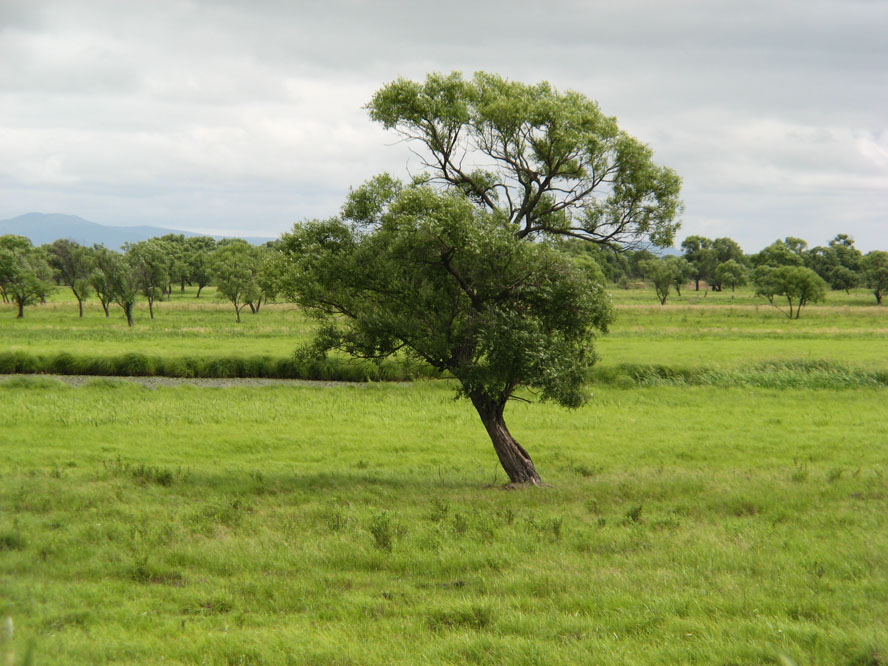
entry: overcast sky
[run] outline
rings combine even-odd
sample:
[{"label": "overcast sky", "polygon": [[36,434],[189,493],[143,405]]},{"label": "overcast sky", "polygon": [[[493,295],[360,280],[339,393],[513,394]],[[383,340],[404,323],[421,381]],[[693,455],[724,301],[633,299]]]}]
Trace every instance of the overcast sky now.
[{"label": "overcast sky", "polygon": [[679,239],[692,234],[734,237],[749,253],[789,234],[823,245],[837,233],[850,233],[863,251],[888,248],[888,2],[881,0],[837,1],[811,0],[542,2],[454,0],[432,2],[236,0],[0,0],[0,220],[33,211],[74,214],[105,225],[149,224],[207,233],[277,236],[301,219],[336,214],[347,190],[383,169],[404,176],[416,161],[394,135],[371,122],[362,107],[378,87],[400,76],[422,80],[429,71],[491,71],[529,84],[545,79],[561,90],[574,89],[595,100],[621,127],[651,146],[657,160],[681,174],[686,207]]}]

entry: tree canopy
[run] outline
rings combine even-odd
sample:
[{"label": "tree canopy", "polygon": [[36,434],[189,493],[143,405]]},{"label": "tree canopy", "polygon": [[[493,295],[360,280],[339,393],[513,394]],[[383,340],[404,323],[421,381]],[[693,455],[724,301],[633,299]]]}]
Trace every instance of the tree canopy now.
[{"label": "tree canopy", "polygon": [[417,178],[450,187],[489,212],[497,212],[519,238],[557,234],[625,248],[642,241],[669,248],[678,225],[680,179],[673,170],[654,164],[650,148],[619,129],[615,119],[603,114],[596,103],[578,92],[559,92],[546,82],[533,85],[509,81],[497,75],[479,72],[470,81],[457,72],[449,74],[429,74],[423,83],[399,79],[379,89],[367,107],[372,119],[395,131],[416,147],[426,172]]},{"label": "tree canopy", "polygon": [[760,265],[755,269],[753,278],[756,288],[756,294],[765,296],[774,307],[779,307],[774,303],[775,296],[785,296],[788,305],[787,317],[798,319],[802,308],[810,302],[819,302],[824,300],[827,287],[826,283],[813,270],[800,266],[778,266]]},{"label": "tree canopy", "polygon": [[288,287],[297,301],[324,322],[315,344],[319,351],[335,349],[363,358],[382,358],[401,350],[458,379],[460,394],[471,400],[487,430],[503,466],[513,483],[539,483],[540,479],[527,452],[511,436],[502,417],[507,402],[521,386],[536,391],[541,398],[575,408],[585,400],[585,372],[595,360],[592,342],[595,331],[605,331],[612,314],[601,283],[601,274],[593,262],[576,260],[546,244],[525,242],[518,237],[510,220],[498,211],[481,209],[459,191],[442,192],[426,185],[404,185],[383,174],[351,193],[340,218],[297,225],[281,242],[293,268]]}]

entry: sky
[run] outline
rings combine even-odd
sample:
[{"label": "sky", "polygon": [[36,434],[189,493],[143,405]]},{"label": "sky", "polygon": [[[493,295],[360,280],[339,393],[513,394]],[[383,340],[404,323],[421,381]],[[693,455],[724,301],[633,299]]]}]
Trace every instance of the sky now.
[{"label": "sky", "polygon": [[0,220],[31,212],[74,214],[104,225],[151,225],[205,233],[275,237],[300,220],[336,215],[348,190],[383,170],[402,177],[419,170],[417,159],[397,137],[371,121],[363,107],[379,87],[399,77],[421,80],[431,71],[493,72],[528,84],[546,80],[558,89],[582,92],[654,151],[655,160],[679,172],[685,209],[676,245],[687,235],[734,238],[749,253],[788,235],[822,246],[839,233],[851,234],[862,251],[888,248],[888,0],[688,0],[556,1],[540,2],[329,0],[323,3],[276,0],[0,0]]}]

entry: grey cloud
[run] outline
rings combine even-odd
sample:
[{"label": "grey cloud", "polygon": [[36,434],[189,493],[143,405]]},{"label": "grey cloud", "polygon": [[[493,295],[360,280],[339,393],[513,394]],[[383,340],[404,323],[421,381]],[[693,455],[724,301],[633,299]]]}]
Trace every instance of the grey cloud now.
[{"label": "grey cloud", "polygon": [[[495,71],[524,82],[547,79],[561,89],[573,88],[595,99],[628,130],[652,145],[659,160],[677,169],[684,179],[687,206],[685,233],[718,228],[752,250],[772,240],[778,227],[793,235],[851,230],[866,248],[888,245],[873,216],[885,213],[888,166],[888,53],[883,34],[888,18],[888,3],[820,0],[781,2],[601,2],[509,3],[457,0],[448,3],[352,2],[313,3],[174,0],[145,3],[44,1],[0,3],[0,131],[5,159],[0,168],[0,217],[48,207],[109,222],[175,220],[181,225],[272,225],[334,212],[347,188],[383,168],[402,174],[412,163],[408,151],[370,122],[361,107],[379,85],[401,75],[419,79],[431,70]],[[101,216],[104,201],[116,217]]]}]

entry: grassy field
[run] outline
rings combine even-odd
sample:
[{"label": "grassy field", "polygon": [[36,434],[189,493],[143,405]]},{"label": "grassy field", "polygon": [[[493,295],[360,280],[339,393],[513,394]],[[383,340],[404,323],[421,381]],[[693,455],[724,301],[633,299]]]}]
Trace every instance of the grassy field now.
[{"label": "grassy field", "polygon": [[[626,363],[663,365],[682,368],[733,368],[771,361],[798,361],[823,360],[888,371],[888,308],[875,306],[875,299],[864,290],[831,293],[827,304],[806,307],[801,319],[791,321],[749,290],[739,291],[733,300],[730,293],[695,292],[685,289],[683,298],[672,298],[665,307],[658,304],[651,290],[613,290],[611,294],[619,316],[610,333],[599,340],[602,367]],[[314,324],[291,304],[268,304],[256,316],[246,313],[237,325],[232,307],[214,298],[212,289],[206,289],[199,301],[191,290],[157,306],[157,317],[151,321],[144,306],[137,313],[135,327],[128,328],[117,307],[108,320],[97,303],[88,301],[84,318],[80,320],[73,297],[62,291],[46,305],[27,308],[24,320],[16,320],[14,305],[0,305],[0,351],[14,351],[37,355],[64,352],[94,356],[111,356],[134,352],[166,358],[234,356],[290,357],[296,346],[310,338]]]},{"label": "grassy field", "polygon": [[[446,381],[376,384],[145,388],[122,379],[94,379],[76,388],[45,376],[0,378],[0,621],[0,661],[45,664],[673,664],[888,665],[888,389],[862,381],[888,367],[885,309],[865,304],[860,293],[805,310],[797,323],[745,295],[692,295],[661,308],[647,292],[614,292],[619,321],[600,343],[602,371],[626,380],[595,384],[593,401],[575,412],[548,405],[516,403],[507,410],[508,424],[531,453],[548,488],[509,492],[481,423]],[[65,298],[29,310],[20,322],[8,308],[0,309],[0,348],[108,353],[108,347],[167,355],[183,353],[287,354],[312,328],[290,305],[273,306],[236,326],[231,308],[186,297],[163,304],[154,323],[140,315],[133,330],[93,309],[81,323]],[[708,368],[725,379],[718,385],[644,385],[626,364],[678,371]],[[799,388],[768,389],[742,381],[758,372],[780,380],[799,374]]]}]

